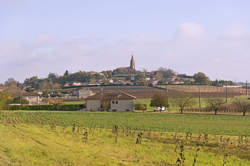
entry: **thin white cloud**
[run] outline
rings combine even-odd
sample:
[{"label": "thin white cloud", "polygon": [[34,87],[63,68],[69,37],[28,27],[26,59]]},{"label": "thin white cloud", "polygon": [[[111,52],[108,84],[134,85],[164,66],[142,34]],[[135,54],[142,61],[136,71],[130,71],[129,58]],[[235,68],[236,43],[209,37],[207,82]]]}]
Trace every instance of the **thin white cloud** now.
[{"label": "thin white cloud", "polygon": [[5,80],[9,77],[14,77],[20,80],[36,75],[45,77],[50,72],[63,73],[67,68],[73,72],[81,70],[95,70],[99,71],[113,68],[121,66],[127,66],[129,62],[130,54],[135,54],[136,64],[139,69],[145,68],[150,69],[156,69],[161,66],[172,68],[178,72],[191,74],[201,71],[207,73],[211,78],[239,80],[250,80],[249,72],[250,56],[250,38],[249,31],[243,27],[237,28],[231,28],[219,34],[210,34],[200,25],[196,23],[183,23],[177,30],[176,34],[172,36],[158,36],[138,35],[111,42],[104,39],[94,38],[81,38],[69,40],[60,39],[46,35],[40,35],[32,41],[24,43],[0,41],[0,59],[1,57],[0,68],[1,82]]}]

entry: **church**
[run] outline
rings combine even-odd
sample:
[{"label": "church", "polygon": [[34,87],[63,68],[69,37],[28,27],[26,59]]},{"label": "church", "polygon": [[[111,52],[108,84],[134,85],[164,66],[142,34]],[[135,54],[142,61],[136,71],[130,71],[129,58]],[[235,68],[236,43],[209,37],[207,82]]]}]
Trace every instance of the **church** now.
[{"label": "church", "polygon": [[134,56],[132,55],[131,54],[130,66],[126,67],[120,67],[115,69],[114,72],[115,75],[126,74],[135,74],[136,73],[135,64]]},{"label": "church", "polygon": [[130,71],[135,72],[135,62],[133,54],[130,61]]}]

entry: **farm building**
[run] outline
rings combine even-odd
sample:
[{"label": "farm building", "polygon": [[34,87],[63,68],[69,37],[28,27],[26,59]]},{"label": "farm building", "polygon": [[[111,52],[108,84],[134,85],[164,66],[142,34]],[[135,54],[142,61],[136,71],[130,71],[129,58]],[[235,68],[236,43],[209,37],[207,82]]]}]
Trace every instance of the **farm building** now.
[{"label": "farm building", "polygon": [[124,92],[120,91],[115,91],[117,92],[103,93],[103,92],[95,94],[95,95],[87,97],[86,100],[86,106],[88,111],[92,110],[95,111],[101,111],[108,110],[114,112],[130,112],[134,111],[134,101],[136,98],[136,97]]},{"label": "farm building", "polygon": [[73,90],[73,95],[79,97],[77,98],[85,99],[90,96],[94,95],[95,93],[92,91],[88,89],[84,88],[80,89],[78,89],[74,91]]}]

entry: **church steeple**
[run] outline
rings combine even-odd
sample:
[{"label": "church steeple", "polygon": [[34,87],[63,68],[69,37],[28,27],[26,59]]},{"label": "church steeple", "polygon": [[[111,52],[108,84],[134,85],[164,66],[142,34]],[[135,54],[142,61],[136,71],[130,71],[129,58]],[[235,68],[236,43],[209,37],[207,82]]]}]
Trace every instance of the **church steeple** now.
[{"label": "church steeple", "polygon": [[130,70],[134,72],[135,70],[135,62],[133,54],[130,61]]}]

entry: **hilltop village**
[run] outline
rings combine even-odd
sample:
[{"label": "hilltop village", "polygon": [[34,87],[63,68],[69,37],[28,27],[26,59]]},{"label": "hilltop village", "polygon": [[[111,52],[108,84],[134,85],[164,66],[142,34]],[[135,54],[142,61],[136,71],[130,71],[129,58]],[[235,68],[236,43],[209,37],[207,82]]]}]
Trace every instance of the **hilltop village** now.
[{"label": "hilltop village", "polygon": [[219,87],[227,86],[236,87],[241,87],[231,81],[219,80],[211,81],[208,76],[201,72],[196,73],[192,76],[184,74],[180,74],[171,69],[161,67],[157,70],[153,71],[149,71],[145,70],[141,71],[136,69],[136,63],[135,58],[132,54],[128,67],[120,67],[113,70],[109,70],[100,72],[90,71],[89,72],[83,71],[72,73],[66,70],[64,74],[60,75],[53,73],[49,73],[47,78],[39,78],[36,76],[28,78],[22,83],[19,82],[12,78],[8,79],[4,84],[0,84],[0,91],[5,91],[13,97],[13,101],[11,103],[22,103],[36,104],[44,104],[49,102],[43,99],[55,98],[70,99],[83,99],[100,92],[102,89],[110,91],[115,91],[125,89],[125,91],[130,93],[132,91],[132,95],[141,96],[148,98],[152,97],[153,95],[161,85],[205,85]]}]

